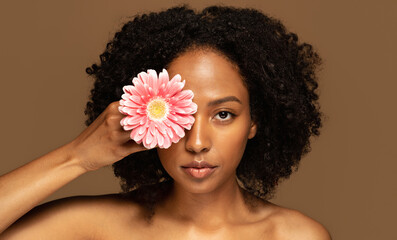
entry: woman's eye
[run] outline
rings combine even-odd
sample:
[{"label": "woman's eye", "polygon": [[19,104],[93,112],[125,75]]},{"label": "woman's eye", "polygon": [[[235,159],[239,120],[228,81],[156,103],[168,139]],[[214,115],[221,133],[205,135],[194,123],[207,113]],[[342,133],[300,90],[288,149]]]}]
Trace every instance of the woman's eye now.
[{"label": "woman's eye", "polygon": [[226,111],[222,111],[218,113],[215,115],[220,117],[217,119],[220,119],[222,121],[228,120],[233,117],[234,114],[231,113]]}]

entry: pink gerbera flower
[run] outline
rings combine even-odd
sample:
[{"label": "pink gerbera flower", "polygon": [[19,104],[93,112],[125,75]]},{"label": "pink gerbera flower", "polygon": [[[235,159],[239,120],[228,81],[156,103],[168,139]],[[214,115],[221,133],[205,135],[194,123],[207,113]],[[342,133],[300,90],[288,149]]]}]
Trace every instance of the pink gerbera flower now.
[{"label": "pink gerbera flower", "polygon": [[132,129],[130,137],[139,144],[142,143],[148,149],[154,148],[157,144],[161,148],[169,148],[172,142],[177,143],[179,139],[185,136],[184,128],[190,130],[195,120],[192,115],[197,111],[197,104],[193,103],[192,99],[194,95],[191,90],[182,90],[185,84],[185,80],[181,81],[181,77],[178,73],[170,81],[168,73],[165,69],[160,73],[158,78],[155,70],[149,69],[148,71],[139,73],[138,77],[134,77],[132,81],[134,85],[127,85],[123,87],[124,93],[120,102],[119,112],[128,115],[121,120],[121,126],[127,131]]}]

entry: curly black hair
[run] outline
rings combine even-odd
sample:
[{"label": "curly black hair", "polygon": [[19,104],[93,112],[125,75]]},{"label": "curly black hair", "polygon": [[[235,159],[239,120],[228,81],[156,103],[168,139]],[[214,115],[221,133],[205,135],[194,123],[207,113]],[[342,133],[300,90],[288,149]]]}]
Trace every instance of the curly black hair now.
[{"label": "curly black hair", "polygon": [[[94,64],[85,71],[96,78],[85,112],[88,116],[85,125],[90,125],[110,103],[121,98],[123,85],[131,85],[131,79],[139,73],[148,69],[153,69],[159,72],[177,57],[191,49],[211,49],[221,54],[237,66],[249,94],[251,118],[257,123],[257,132],[255,137],[248,140],[245,151],[237,170],[238,181],[246,191],[263,199],[270,198],[279,180],[287,178],[296,170],[302,156],[310,151],[310,137],[319,135],[322,114],[319,109],[316,71],[322,60],[310,44],[298,42],[297,34],[288,31],[280,21],[264,14],[256,9],[219,6],[210,6],[199,12],[192,10],[186,4],[159,12],[137,15],[130,21],[129,20],[107,45],[105,50],[100,56],[100,64]],[[151,150],[135,153],[113,164],[114,175],[121,178],[121,185],[124,192],[131,192],[139,200],[150,208],[159,200],[166,195],[173,181],[161,164],[155,148]]]}]

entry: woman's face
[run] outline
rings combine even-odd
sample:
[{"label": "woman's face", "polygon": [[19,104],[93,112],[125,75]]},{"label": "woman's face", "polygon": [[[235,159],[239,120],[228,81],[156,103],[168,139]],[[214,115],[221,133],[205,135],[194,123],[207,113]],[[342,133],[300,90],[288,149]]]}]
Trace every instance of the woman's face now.
[{"label": "woman's face", "polygon": [[[201,193],[210,192],[227,183],[235,181],[236,169],[243,155],[247,140],[255,136],[257,126],[251,122],[249,106],[249,97],[248,92],[236,68],[222,56],[212,51],[189,51],[172,61],[167,70],[171,78],[179,73],[186,82],[184,89],[189,89],[193,91],[194,95],[193,101],[199,106],[194,116],[196,120],[191,129],[186,131],[186,135],[177,143],[173,143],[169,149],[157,149],[160,160],[165,169],[175,182],[188,191],[194,193]],[[185,168],[188,164],[203,161],[215,167],[203,169]],[[206,171],[211,173],[206,175]]]}]

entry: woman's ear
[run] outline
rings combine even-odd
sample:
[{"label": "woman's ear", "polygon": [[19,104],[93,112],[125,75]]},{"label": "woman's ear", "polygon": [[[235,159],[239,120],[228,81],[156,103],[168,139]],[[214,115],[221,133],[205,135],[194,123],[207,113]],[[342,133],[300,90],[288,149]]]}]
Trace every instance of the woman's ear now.
[{"label": "woman's ear", "polygon": [[251,121],[251,124],[249,132],[248,139],[252,139],[256,134],[257,130],[257,124],[253,121]]}]

